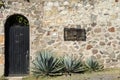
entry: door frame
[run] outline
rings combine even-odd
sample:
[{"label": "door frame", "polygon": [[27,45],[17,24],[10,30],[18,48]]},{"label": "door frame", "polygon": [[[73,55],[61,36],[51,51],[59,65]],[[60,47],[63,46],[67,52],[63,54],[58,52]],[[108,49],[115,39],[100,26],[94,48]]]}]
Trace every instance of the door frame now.
[{"label": "door frame", "polygon": [[[9,31],[11,26],[16,25],[27,25],[25,26],[29,27],[29,21],[28,20],[24,15],[20,14],[14,14],[12,15],[11,15],[7,18],[5,23],[4,26],[5,42],[5,51],[4,49],[5,57],[5,65],[4,72],[4,76],[9,76],[9,72],[8,69],[9,71],[8,67],[9,69],[9,64],[8,60],[9,56],[8,53],[9,53],[7,49],[8,49],[9,44],[8,43],[9,35],[8,37]],[[28,67],[29,71],[28,69],[28,75],[30,71],[30,29],[28,33],[29,33],[28,37],[29,35],[29,53],[28,56],[29,58],[28,61],[29,59],[28,63]],[[19,18],[16,22],[16,17],[18,16],[21,16],[23,18]],[[15,76],[20,76],[18,75],[12,75]],[[19,75],[22,76],[24,75]],[[26,21],[25,22],[25,20],[26,20]],[[24,21],[24,22],[23,23],[23,21]]]}]

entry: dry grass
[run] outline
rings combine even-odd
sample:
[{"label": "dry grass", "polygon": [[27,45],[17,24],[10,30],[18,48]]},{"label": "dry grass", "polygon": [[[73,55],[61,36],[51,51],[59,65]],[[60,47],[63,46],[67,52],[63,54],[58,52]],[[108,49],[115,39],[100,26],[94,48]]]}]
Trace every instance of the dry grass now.
[{"label": "dry grass", "polygon": [[[96,78],[93,80],[100,80],[99,78],[109,77],[110,79],[111,80],[120,80],[120,68],[115,68],[117,69],[106,69],[102,71],[96,72],[87,72],[83,74],[73,74],[70,76],[67,75],[66,77],[66,75],[60,76],[48,77],[50,76],[44,77],[41,76],[37,79],[33,76],[31,75],[24,78],[22,79],[24,80],[92,80],[92,78]],[[106,79],[101,79],[101,80],[105,80]],[[97,76],[98,79],[96,79]]]}]

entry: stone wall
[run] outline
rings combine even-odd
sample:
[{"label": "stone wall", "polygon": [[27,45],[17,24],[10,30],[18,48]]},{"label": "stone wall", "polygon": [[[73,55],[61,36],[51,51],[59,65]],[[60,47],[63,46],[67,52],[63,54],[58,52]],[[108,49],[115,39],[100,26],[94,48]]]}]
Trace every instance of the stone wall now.
[{"label": "stone wall", "polygon": [[[11,14],[17,13],[21,14],[27,17],[29,21],[30,25],[30,57],[31,61],[33,60],[36,52],[42,49],[46,49],[53,50],[56,54],[57,55],[72,54],[76,56],[82,56],[83,60],[84,59],[90,56],[94,58],[96,58],[107,67],[120,67],[120,1],[116,2],[114,1],[116,0],[56,0],[33,0],[29,3],[25,1],[19,0],[21,1],[13,0],[9,0],[5,2],[6,9],[2,8],[0,10],[1,11],[0,16],[0,67],[4,68],[4,24],[8,16],[13,15]],[[86,41],[64,41],[64,28],[81,28],[86,30],[86,37],[87,35]],[[0,69],[3,70],[5,69]]]},{"label": "stone wall", "polygon": [[[120,35],[119,37],[120,31],[119,33],[120,27],[120,22],[119,24],[120,18],[120,0],[119,2],[115,2],[115,0],[66,0],[52,1],[48,0],[50,1],[45,1],[44,4],[43,29],[47,31],[42,38],[43,43],[40,43],[41,44],[40,47],[43,44],[42,48],[44,47],[48,49],[55,49],[53,50],[60,54],[67,54],[82,55],[84,59],[85,58],[92,56],[95,58],[99,59],[100,62],[106,65],[104,66],[107,67],[120,67],[119,62],[120,64],[120,49],[119,51],[120,45]],[[65,27],[70,28],[79,28],[86,29],[87,33],[86,35],[87,37],[86,41],[64,41],[64,33],[63,35],[64,29]]]}]

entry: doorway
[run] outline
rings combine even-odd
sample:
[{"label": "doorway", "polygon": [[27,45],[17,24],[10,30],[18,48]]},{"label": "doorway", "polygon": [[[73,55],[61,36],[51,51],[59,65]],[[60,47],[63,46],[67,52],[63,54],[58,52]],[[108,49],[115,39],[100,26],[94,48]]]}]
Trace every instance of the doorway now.
[{"label": "doorway", "polygon": [[5,76],[21,76],[29,74],[29,23],[28,19],[24,16],[20,14],[14,14],[10,16],[9,16],[6,21],[5,26]]}]

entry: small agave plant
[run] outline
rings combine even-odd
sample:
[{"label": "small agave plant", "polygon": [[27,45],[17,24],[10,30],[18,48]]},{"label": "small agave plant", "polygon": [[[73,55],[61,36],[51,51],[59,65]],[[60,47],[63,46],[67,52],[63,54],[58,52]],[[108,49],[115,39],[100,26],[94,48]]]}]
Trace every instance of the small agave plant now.
[{"label": "small agave plant", "polygon": [[76,59],[71,56],[65,56],[63,59],[64,68],[65,72],[67,72],[70,76],[72,72],[73,73],[80,73],[85,71],[84,65],[83,64],[81,60],[80,59]]},{"label": "small agave plant", "polygon": [[89,71],[96,71],[103,70],[104,66],[99,64],[97,60],[96,60],[91,57],[87,59],[85,63],[87,68],[88,68]]},{"label": "small agave plant", "polygon": [[33,71],[32,71],[35,76],[38,77],[41,75],[52,75],[54,72],[54,74],[60,72],[63,68],[63,66],[61,64],[61,60],[57,58],[54,57],[52,52],[50,51],[42,51],[40,52],[39,52],[37,56],[33,62],[34,68],[33,66]]}]

